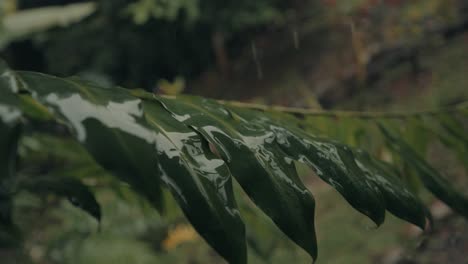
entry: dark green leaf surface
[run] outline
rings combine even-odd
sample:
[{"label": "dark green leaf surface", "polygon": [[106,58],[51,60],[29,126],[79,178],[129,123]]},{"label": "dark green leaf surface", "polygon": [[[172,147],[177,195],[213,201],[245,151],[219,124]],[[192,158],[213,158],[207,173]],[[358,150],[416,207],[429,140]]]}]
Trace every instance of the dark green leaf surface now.
[{"label": "dark green leaf surface", "polygon": [[355,162],[355,158],[350,148],[337,142],[316,137],[285,123],[278,125],[271,121],[267,116],[263,116],[259,113],[238,109],[234,109],[235,113],[247,123],[258,127],[262,127],[266,130],[271,131],[275,134],[275,144],[279,145],[283,150],[285,155],[294,160],[307,164],[314,170],[316,174],[342,194],[345,199],[355,208],[362,213],[366,215],[378,225],[384,222],[385,214],[385,207],[382,195],[370,180],[366,179],[365,175],[359,168]]},{"label": "dark green leaf surface", "polygon": [[[76,154],[87,161],[74,163],[88,174],[103,174],[102,168],[126,182],[158,209],[162,207],[162,186],[167,187],[188,219],[205,240],[230,263],[246,263],[246,232],[233,192],[232,176],[237,180],[250,198],[290,239],[309,253],[313,259],[317,259],[317,244],[314,223],[315,200],[299,178],[294,161],[308,164],[320,178],[332,186],[357,210],[370,218],[379,226],[384,220],[386,210],[400,218],[424,228],[426,223],[427,210],[416,196],[408,190],[408,185],[400,179],[399,171],[389,164],[376,159],[365,152],[325,138],[333,129],[332,125],[338,121],[314,124],[314,118],[307,118],[307,128],[323,133],[318,137],[306,132],[300,120],[288,114],[243,109],[215,101],[196,97],[167,98],[140,91],[131,91],[120,88],[107,89],[76,79],[66,79],[35,73],[15,73],[0,63],[0,247],[4,238],[15,234],[11,216],[13,208],[12,197],[15,191],[26,189],[36,193],[50,193],[67,197],[77,206],[99,219],[101,215],[99,205],[90,189],[70,174],[46,173],[15,178],[17,151],[16,146],[22,129],[33,134],[38,131],[54,137],[55,128],[65,126],[70,133],[63,137],[74,143],[79,142],[94,160],[87,155]],[[407,167],[415,169],[427,188],[456,211],[468,217],[468,201],[420,157],[418,152],[424,152],[429,138],[418,138],[420,125],[413,122],[407,132],[415,139],[417,151],[387,130],[381,128],[393,150],[401,156]],[[461,122],[448,116],[437,121],[440,129],[453,146],[466,143],[466,134]],[[353,145],[358,145],[355,134],[365,137],[366,132],[362,125],[349,119],[334,130],[334,136]],[[383,138],[375,127],[375,136],[381,146]],[[90,162],[94,165],[88,171],[86,167]],[[35,162],[46,162],[38,157]],[[63,157],[64,162],[71,157]]]},{"label": "dark green leaf surface", "polygon": [[315,202],[307,189],[299,179],[292,161],[285,159],[285,154],[275,143],[275,136],[271,131],[267,131],[260,127],[252,126],[245,122],[235,120],[227,110],[212,101],[195,98],[185,98],[178,100],[159,98],[165,107],[173,113],[174,118],[194,128],[216,147],[217,151],[228,165],[233,175],[253,201],[277,224],[279,228],[295,242],[304,249],[315,259],[317,255],[317,251],[314,224],[314,218]]},{"label": "dark green leaf surface", "polygon": [[387,139],[389,147],[394,151],[403,157],[404,162],[408,163],[408,165],[415,169],[425,186],[438,198],[444,202],[455,211],[468,218],[468,199],[460,193],[456,191],[449,181],[441,176],[438,171],[431,166],[421,157],[411,147],[392,132],[385,128],[384,126],[380,125],[380,129]]},{"label": "dark green leaf surface", "polygon": [[379,160],[374,159],[366,152],[359,150],[355,152],[356,162],[359,167],[365,174],[367,178],[377,186],[382,195],[385,202],[386,209],[394,215],[402,219],[412,223],[424,230],[426,223],[426,209],[422,202],[405,187],[400,177],[396,174],[397,170],[391,167],[391,165]]},{"label": "dark green leaf surface", "polygon": [[38,101],[52,110],[60,121],[68,125],[79,142],[83,144],[98,163],[106,169],[112,172],[147,197],[156,208],[162,208],[160,182],[157,172],[155,143],[152,131],[145,125],[140,100],[131,96],[123,91],[118,92],[114,90],[82,85],[79,81],[63,79],[32,73],[24,73],[20,76],[24,81],[26,87]]},{"label": "dark green leaf surface", "polygon": [[146,119],[155,132],[158,152],[158,164],[162,181],[166,184],[189,220],[207,242],[231,263],[246,263],[247,258],[245,235],[245,228],[240,216],[233,193],[231,176],[228,168],[223,161],[210,152],[208,143],[193,130],[174,120],[169,113],[158,104],[153,101],[147,101],[142,104]]},{"label": "dark green leaf surface", "polygon": [[350,148],[339,143],[313,137],[301,131],[296,130],[292,132],[279,126],[271,126],[277,135],[278,142],[290,157],[308,165],[314,170],[317,175],[334,188],[357,210],[372,219],[377,226],[383,223],[385,216],[385,205],[382,197],[380,193],[366,177],[356,164],[354,156]]},{"label": "dark green leaf surface", "polygon": [[[211,246],[232,263],[246,263],[245,231],[233,197],[229,171],[221,160],[205,156],[207,152],[200,137],[193,131],[180,124],[174,123],[174,119],[158,103],[148,104],[132,96],[124,89],[109,89],[94,87],[76,80],[65,80],[26,72],[22,77],[27,87],[40,102],[53,110],[62,122],[70,126],[76,137],[88,150],[98,163],[121,178],[147,197],[157,208],[161,204],[159,182],[163,181],[173,193],[187,217]],[[48,82],[41,82],[45,77]]]}]

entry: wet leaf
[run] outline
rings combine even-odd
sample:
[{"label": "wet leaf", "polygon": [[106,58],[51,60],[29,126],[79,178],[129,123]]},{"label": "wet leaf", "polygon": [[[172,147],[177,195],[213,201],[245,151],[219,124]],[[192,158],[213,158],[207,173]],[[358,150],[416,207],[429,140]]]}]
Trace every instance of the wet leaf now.
[{"label": "wet leaf", "polygon": [[412,223],[424,230],[426,225],[426,209],[420,199],[410,192],[403,183],[397,173],[399,171],[395,168],[392,168],[390,164],[377,160],[362,150],[354,151],[356,159],[356,162],[360,169],[365,173],[367,178],[377,186],[384,199],[386,209],[394,215],[402,219]]},{"label": "wet leaf", "polygon": [[124,89],[107,89],[93,86],[75,79],[70,80],[49,77],[47,82],[41,82],[43,75],[31,73],[27,73],[22,76],[27,87],[41,103],[51,108],[63,123],[69,125],[78,141],[84,145],[99,164],[133,186],[138,191],[143,193],[156,207],[160,207],[160,181],[164,182],[178,200],[179,204],[188,218],[206,240],[212,246],[222,255],[233,263],[244,263],[246,258],[245,234],[244,227],[237,210],[231,188],[229,171],[222,161],[213,156],[207,157],[201,138],[193,131],[182,125],[177,126],[177,122],[157,103],[143,105],[141,100],[132,96]]},{"label": "wet leaf", "polygon": [[317,137],[284,123],[274,124],[266,117],[262,117],[256,113],[250,113],[249,117],[244,110],[244,116],[248,122],[259,125],[267,126],[267,128],[275,133],[276,137],[276,143],[283,149],[287,156],[294,160],[304,163],[310,166],[318,176],[334,188],[356,209],[374,221],[378,225],[383,223],[385,216],[385,207],[383,199],[380,193],[375,187],[372,181],[367,180],[364,173],[358,167],[351,149],[347,146],[337,142]]},{"label": "wet leaf", "polygon": [[159,104],[154,101],[144,101],[143,106],[146,120],[156,134],[158,165],[162,180],[169,189],[188,219],[200,234],[215,250],[232,263],[246,263],[247,257],[245,235],[245,228],[235,201],[233,192],[230,172],[224,161],[216,157],[209,149],[208,143],[193,130],[178,122]]},{"label": "wet leaf", "polygon": [[230,112],[212,101],[195,98],[184,97],[183,99],[177,99],[159,98],[165,107],[173,114],[174,118],[183,123],[194,128],[216,147],[217,151],[228,165],[233,175],[248,195],[275,223],[279,228],[295,242],[309,253],[315,260],[317,252],[314,224],[314,218],[315,202],[310,193],[297,176],[294,165],[291,160],[285,159],[285,154],[275,143],[275,136],[271,131],[267,131],[260,127],[233,118]]},{"label": "wet leaf", "polygon": [[83,84],[75,80],[57,78],[34,73],[24,73],[20,76],[24,81],[26,87],[37,101],[46,106],[53,112],[58,120],[68,126],[78,141],[82,143],[93,157],[101,166],[110,171],[129,184],[147,198],[157,208],[161,209],[161,194],[159,177],[157,170],[155,143],[152,131],[146,124],[143,118],[141,100],[132,97],[122,89],[118,93],[113,89],[107,89]]},{"label": "wet leaf", "polygon": [[[332,186],[357,210],[370,218],[379,226],[384,220],[386,210],[403,219],[424,228],[427,216],[425,208],[400,177],[399,171],[389,164],[376,159],[364,152],[325,137],[330,136],[341,139],[354,146],[360,144],[356,134],[366,141],[370,134],[373,138],[369,148],[377,152],[382,150],[382,135],[365,127],[363,119],[358,125],[353,118],[344,122],[340,119],[300,117],[269,111],[265,112],[236,107],[224,103],[197,97],[163,98],[143,91],[132,91],[121,88],[105,88],[73,78],[67,79],[29,72],[16,73],[7,69],[4,64],[0,64],[0,238],[12,233],[4,226],[12,226],[11,213],[13,209],[12,195],[15,188],[64,196],[99,220],[101,214],[98,204],[91,191],[73,176],[109,178],[103,169],[127,183],[156,207],[162,209],[162,186],[167,187],[190,222],[205,240],[230,263],[246,263],[246,233],[233,192],[232,176],[236,179],[254,203],[293,241],[309,253],[313,259],[317,259],[317,244],[314,223],[315,200],[297,175],[294,161],[306,163],[326,182]],[[76,150],[61,158],[64,162],[73,158],[75,173],[42,173],[51,176],[26,175],[18,182],[15,176],[17,152],[16,145],[24,125],[24,131],[57,136],[52,128],[66,128],[65,139],[82,144],[87,154],[80,155]],[[423,151],[429,139],[418,137],[420,128],[411,123],[408,132],[417,146],[417,152],[402,140],[403,136],[394,134],[382,128],[391,148],[400,155],[405,167],[414,169],[429,190],[459,213],[468,217],[468,200],[456,191],[449,183],[418,154]],[[450,136],[452,145],[466,140],[466,133],[461,125],[448,117],[438,121],[445,134]],[[303,130],[319,132],[320,137]],[[38,154],[34,162],[44,161]]]}]

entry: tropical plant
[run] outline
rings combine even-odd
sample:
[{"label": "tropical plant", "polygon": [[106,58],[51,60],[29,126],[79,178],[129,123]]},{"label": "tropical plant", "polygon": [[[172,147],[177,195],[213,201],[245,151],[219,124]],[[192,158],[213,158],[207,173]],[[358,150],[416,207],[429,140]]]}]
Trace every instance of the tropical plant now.
[{"label": "tropical plant", "polygon": [[[290,239],[316,259],[317,251],[314,222],[315,200],[296,173],[295,162],[305,163],[311,167],[317,175],[339,192],[352,207],[368,217],[378,226],[384,222],[386,211],[423,229],[427,228],[431,215],[417,195],[418,181],[460,215],[468,217],[468,199],[454,189],[450,183],[424,159],[423,154],[431,136],[439,139],[456,152],[466,166],[468,161],[467,151],[468,139],[462,118],[468,114],[468,106],[464,104],[442,110],[410,113],[331,112],[316,110],[270,107],[212,100],[193,96],[163,97],[140,90],[130,90],[117,87],[107,88],[76,78],[60,78],[39,73],[11,71],[3,61],[0,66],[0,243],[2,247],[19,244],[21,235],[12,217],[15,206],[13,199],[19,192],[46,193],[68,198],[71,202],[100,221],[101,208],[87,180],[62,171],[53,171],[57,164],[49,164],[43,168],[44,161],[21,151],[21,138],[42,135],[71,139],[83,146],[82,164],[98,170],[104,170],[130,186],[163,214],[165,210],[162,189],[169,190],[188,220],[209,245],[230,263],[247,263],[245,226],[233,190],[233,179],[238,182],[248,196]],[[381,155],[372,155],[363,149],[370,141],[387,142],[378,145]],[[333,136],[329,129],[344,124],[348,128]],[[405,141],[417,133],[413,146]],[[401,168],[413,172],[403,174]],[[367,148],[372,154],[379,152]],[[342,143],[327,136],[347,142]],[[42,165],[41,169],[31,169]]]}]

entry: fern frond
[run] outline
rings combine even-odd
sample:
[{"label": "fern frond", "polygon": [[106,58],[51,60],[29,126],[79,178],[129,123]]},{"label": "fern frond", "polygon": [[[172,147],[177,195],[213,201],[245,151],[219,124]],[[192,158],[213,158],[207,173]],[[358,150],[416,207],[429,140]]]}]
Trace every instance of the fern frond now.
[{"label": "fern frond", "polygon": [[[38,182],[35,174],[16,176],[17,143],[22,135],[38,132],[64,136],[56,131],[62,131],[84,147],[97,164],[120,180],[127,183],[158,210],[163,213],[162,188],[168,189],[197,232],[222,256],[231,263],[247,263],[245,226],[234,195],[232,181],[236,180],[256,205],[293,241],[316,259],[318,254],[314,223],[315,200],[296,172],[294,161],[304,163],[311,167],[319,177],[336,189],[350,205],[379,225],[383,223],[387,211],[424,229],[429,215],[421,200],[411,191],[400,170],[391,162],[383,161],[361,149],[357,135],[362,132],[382,142],[386,139],[393,152],[418,172],[418,176],[429,190],[459,213],[468,217],[468,199],[458,192],[409,145],[405,143],[400,134],[393,134],[387,127],[369,132],[356,123],[352,131],[353,139],[345,140],[349,145],[327,138],[329,126],[320,126],[312,119],[307,121],[316,134],[311,133],[297,115],[380,119],[435,116],[440,120],[440,126],[451,139],[446,142],[466,141],[466,134],[462,125],[457,120],[438,118],[465,110],[465,106],[439,110],[410,113],[382,113],[336,112],[258,106],[231,102],[223,102],[197,97],[162,97],[142,91],[133,91],[121,88],[105,88],[73,78],[60,78],[37,73],[11,71],[2,63],[0,70],[0,232],[13,230],[14,224],[11,219],[12,197],[23,188],[33,192],[48,192],[67,197],[84,210],[99,219],[100,209],[91,190],[77,179],[65,180],[67,176],[48,176]],[[336,137],[348,137],[348,131],[340,131]]]}]

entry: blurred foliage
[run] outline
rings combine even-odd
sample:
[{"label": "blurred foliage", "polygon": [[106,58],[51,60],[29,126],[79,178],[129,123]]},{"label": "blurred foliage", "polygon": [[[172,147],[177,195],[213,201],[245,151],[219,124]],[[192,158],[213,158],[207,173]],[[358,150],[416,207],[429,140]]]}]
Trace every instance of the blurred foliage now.
[{"label": "blurred foliage", "polygon": [[3,48],[13,41],[17,41],[23,39],[28,39],[31,34],[43,32],[54,27],[66,27],[81,20],[95,11],[96,7],[94,3],[90,2],[86,2],[62,7],[46,7],[17,12],[13,10],[9,11],[2,21],[3,31],[2,37],[0,39],[0,48]]},{"label": "blurred foliage", "polygon": [[168,0],[140,0],[135,3],[131,3],[127,8],[127,12],[132,15],[135,23],[139,24],[143,24],[148,22],[152,18],[174,21],[180,17],[181,13],[183,13],[183,15],[188,22],[193,22],[199,18],[199,4],[197,0],[176,0],[172,1]]},{"label": "blurred foliage", "polygon": [[[287,62],[296,55],[290,49],[313,50],[311,55],[324,57],[331,44],[334,53],[327,57],[339,59],[341,64],[322,77],[338,78],[333,72],[346,70],[341,66],[348,64],[358,80],[374,79],[375,71],[381,75],[381,66],[411,59],[415,54],[404,55],[407,45],[437,43],[441,32],[447,27],[464,21],[466,4],[463,0],[396,1],[355,0],[351,1],[316,0],[298,0],[285,2],[277,0],[247,1],[148,0],[99,0],[97,11],[91,16],[78,23],[69,24],[64,28],[56,25],[33,32],[15,41],[9,36],[9,45],[1,52],[16,69],[33,70],[64,76],[78,74],[95,80],[150,90],[154,89],[159,79],[171,80],[177,76],[184,76],[189,82],[214,69],[223,78],[232,79],[239,68],[254,72],[271,66],[261,62],[271,56],[273,60]],[[7,0],[4,5],[10,15],[28,9],[87,1],[71,0],[28,1],[24,0]],[[257,46],[257,66],[238,67],[252,59],[251,49],[252,43]],[[312,38],[314,45],[299,45],[308,38]],[[307,86],[311,86],[310,78],[302,74]],[[321,61],[306,63],[322,68]],[[272,78],[282,75],[264,71]],[[198,89],[189,84],[187,92]],[[212,81],[208,80],[200,85],[213,85]],[[25,58],[31,56],[35,58],[33,63]],[[5,42],[6,35],[0,37],[0,42]],[[341,38],[349,33],[351,27],[350,38]],[[261,44],[266,42],[277,43],[277,45]],[[344,52],[348,53],[344,58],[339,55]],[[378,57],[377,66],[373,57]],[[225,89],[244,89],[235,87]]]},{"label": "blurred foliage", "polygon": [[[325,182],[337,190],[350,205],[378,226],[384,222],[386,211],[423,229],[427,228],[429,211],[416,195],[426,189],[460,215],[468,217],[468,199],[425,158],[431,142],[438,140],[457,156],[466,169],[467,152],[456,146],[468,144],[465,123],[467,104],[463,103],[451,108],[413,113],[348,112],[272,107],[234,102],[223,102],[195,97],[162,97],[139,90],[99,87],[91,82],[72,78],[64,79],[37,73],[11,71],[4,64],[0,82],[1,151],[3,168],[0,190],[2,242],[21,242],[16,229],[30,217],[14,216],[23,205],[15,200],[24,192],[34,194],[40,211],[49,211],[57,206],[62,196],[95,218],[101,228],[101,208],[94,194],[112,190],[119,198],[140,201],[142,208],[154,207],[169,216],[170,224],[161,219],[154,234],[142,234],[141,239],[154,246],[156,251],[169,251],[184,243],[197,240],[194,230],[186,226],[174,206],[175,202],[200,236],[224,258],[235,263],[246,263],[246,240],[253,254],[266,261],[281,258],[270,254],[277,247],[284,250],[294,242],[315,259],[317,255],[315,220],[315,200],[297,174],[295,161],[305,163]],[[256,222],[245,232],[244,222],[236,212],[241,209],[248,225],[251,217],[257,218],[258,210],[252,208],[254,203],[283,233],[280,240],[268,239]],[[237,197],[242,197],[239,208],[234,197],[231,175],[240,184],[246,195],[236,187]],[[31,247],[31,258],[35,261],[47,255],[44,250]],[[73,232],[63,240],[73,243],[75,237],[82,239],[90,234]],[[166,193],[160,190],[161,185],[166,186],[174,199],[161,199]],[[20,143],[20,128],[24,128],[27,137]],[[109,260],[128,259],[126,254]],[[28,234],[28,227],[22,227],[22,233]],[[80,245],[72,245],[75,254]],[[40,221],[53,221],[42,216]],[[248,195],[253,203],[244,200]],[[54,234],[46,230],[47,237]]]},{"label": "blurred foliage", "polygon": [[[337,107],[348,109],[422,109],[456,104],[468,98],[466,26],[468,6],[467,0],[345,0],[246,1],[148,0],[98,0],[96,12],[83,20],[53,24],[21,34],[12,34],[0,24],[0,54],[16,69],[41,71],[62,76],[77,75],[104,85],[118,84],[132,88],[140,87],[164,94],[195,93],[222,98],[240,98],[266,104],[277,104],[308,108]],[[94,190],[106,216],[99,226],[83,213],[54,195],[33,196],[23,192],[15,202],[20,209],[14,214],[28,242],[20,251],[0,252],[10,263],[190,263],[223,262],[198,238],[192,241],[180,212],[173,212],[164,220],[154,212],[126,186],[116,182],[99,167],[78,160],[87,156],[83,150],[67,141],[34,135],[21,141],[20,155],[34,161],[29,168],[33,172],[48,168],[32,166],[44,162],[59,169],[64,175],[81,179]],[[317,225],[321,259],[331,263],[384,263],[372,258],[407,240],[401,221],[391,217],[377,233],[331,189],[324,189],[320,182],[311,180],[311,171],[299,166],[300,174],[317,197]],[[420,155],[429,157],[435,146],[437,154],[431,160],[465,191],[466,145],[452,130],[426,118],[417,118],[405,123],[392,123]],[[421,191],[422,184],[414,172],[385,146],[385,140],[375,126],[360,118],[338,118],[306,117],[302,125],[309,131],[369,150],[383,160],[398,164],[404,180],[411,190],[419,193],[429,201],[427,193]],[[242,199],[241,210],[248,227],[249,257],[252,263],[284,263],[291,260],[300,263],[309,261],[308,256],[291,244],[273,224],[250,203]],[[74,0],[0,0],[0,19],[40,8],[86,1]],[[21,21],[29,30],[53,17],[69,16],[63,9],[51,9],[50,16]],[[164,241],[179,241],[174,249],[164,250]],[[414,238],[408,244],[413,247],[421,238]],[[102,185],[111,185],[115,193],[111,193]],[[42,216],[44,222],[30,225]]]},{"label": "blurred foliage", "polygon": [[[26,69],[40,70],[60,75],[69,75],[85,72],[92,72],[110,77],[116,83],[132,87],[136,85],[152,89],[159,78],[171,79],[178,74],[192,79],[214,63],[213,42],[212,38],[219,30],[225,37],[219,45],[237,47],[236,42],[241,42],[247,32],[252,29],[273,24],[280,20],[280,14],[290,6],[276,0],[254,1],[234,1],[221,3],[216,1],[163,1],[151,0],[133,1],[121,0],[115,1],[103,0],[98,2],[98,11],[93,15],[82,22],[65,29],[55,28],[33,35],[32,51],[36,51],[36,65],[31,65]],[[12,64],[18,68],[22,68],[22,54],[16,54],[14,50],[5,50],[6,55],[10,54]],[[28,3],[20,4],[20,8],[29,7]],[[65,55],[67,60],[62,59]],[[228,48],[230,54],[232,49]]]},{"label": "blurred foliage", "polygon": [[155,92],[158,93],[166,95],[170,95],[174,96],[182,93],[186,87],[186,83],[184,78],[183,78],[179,76],[175,78],[173,82],[163,79],[159,80],[157,86],[157,88]]}]

